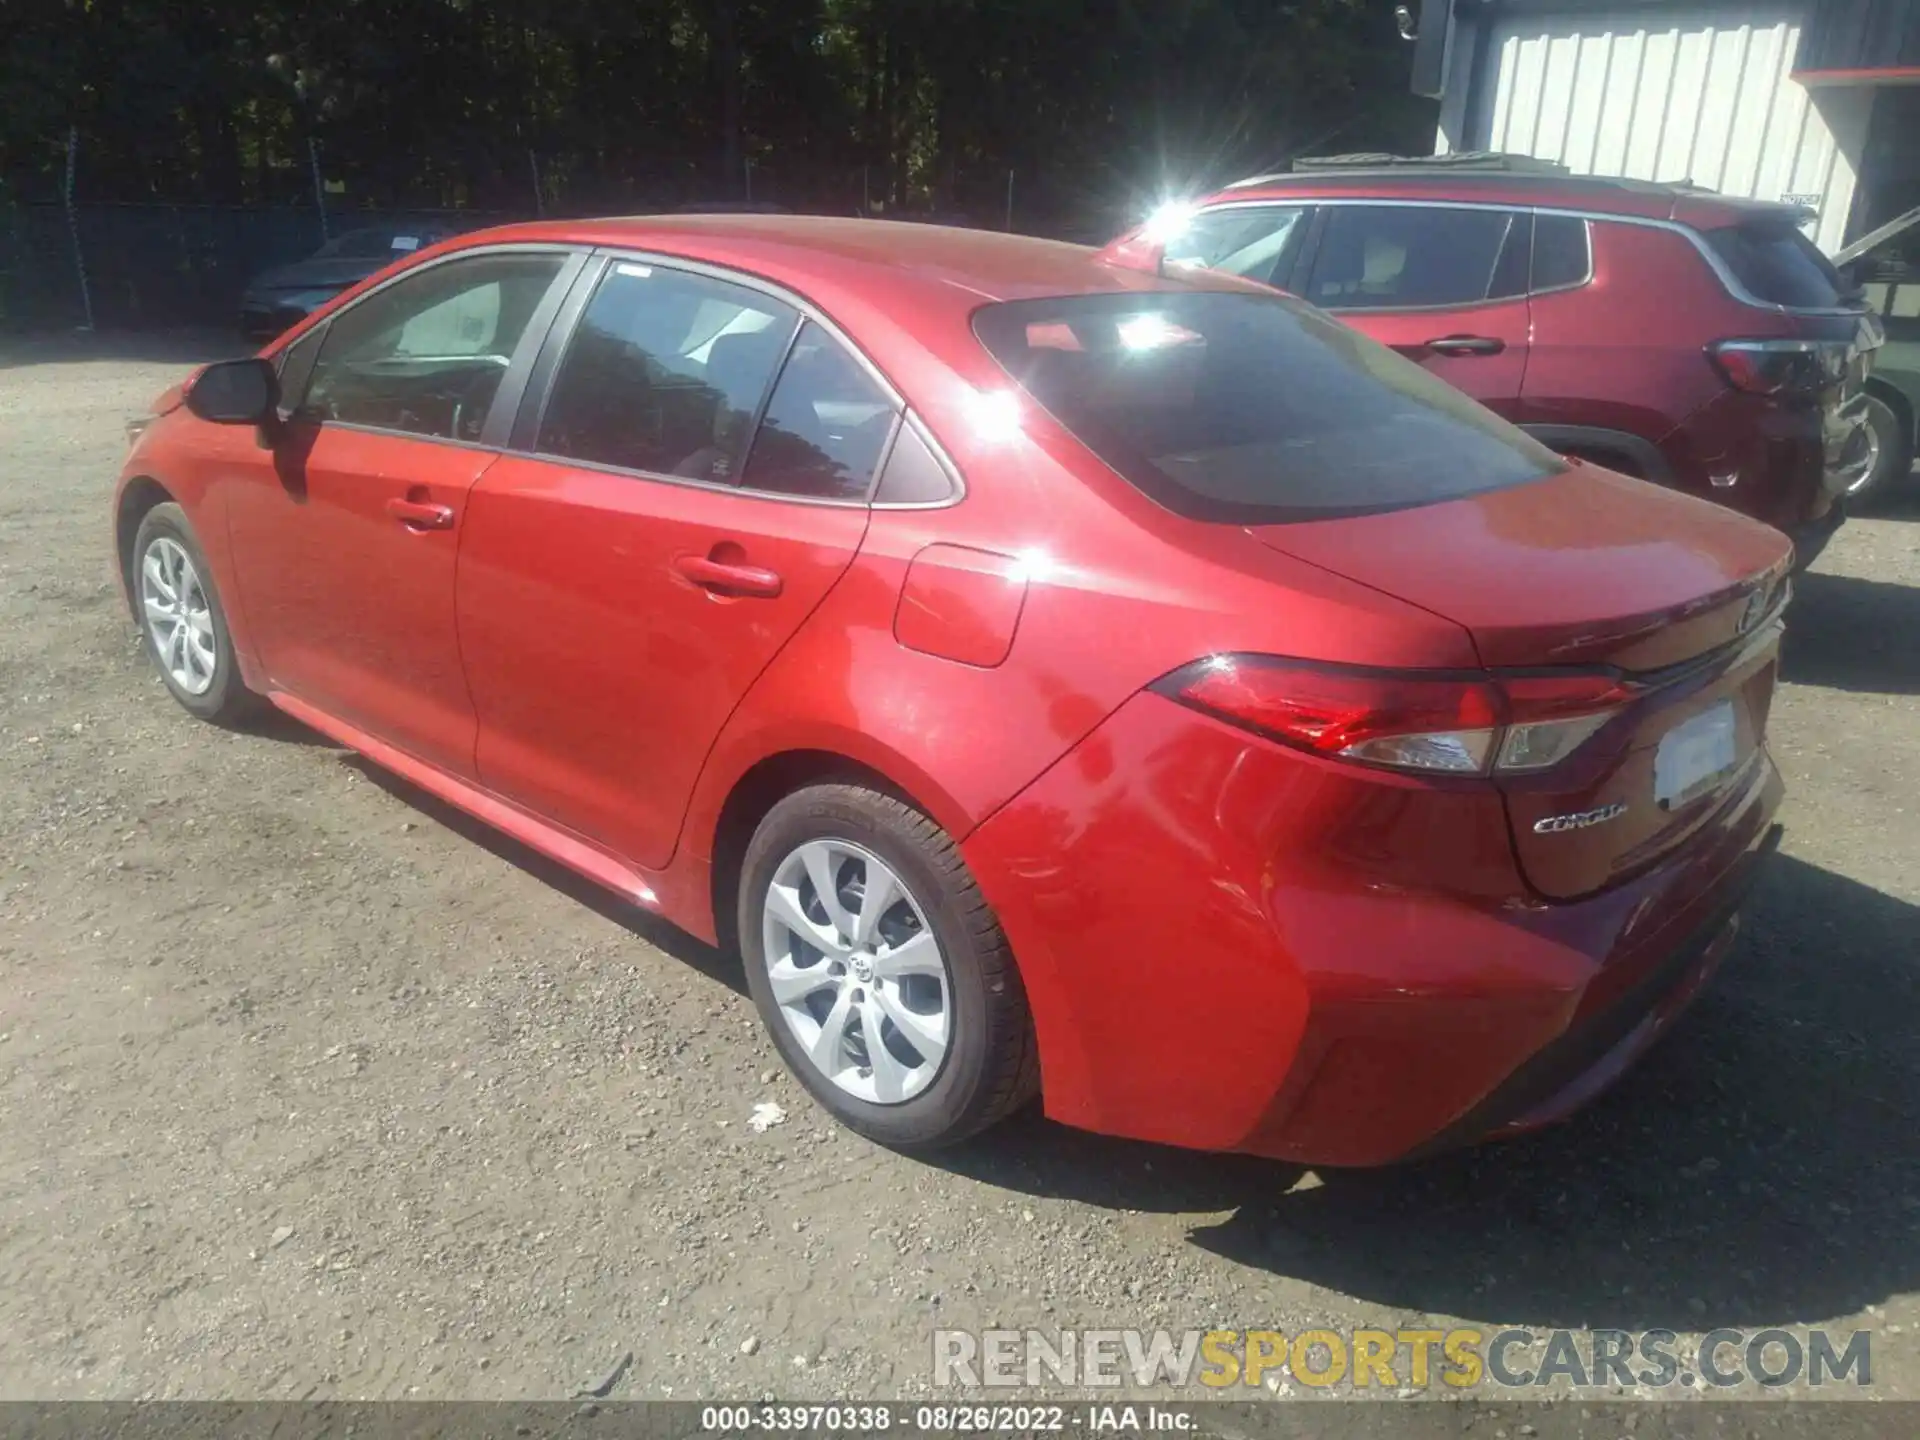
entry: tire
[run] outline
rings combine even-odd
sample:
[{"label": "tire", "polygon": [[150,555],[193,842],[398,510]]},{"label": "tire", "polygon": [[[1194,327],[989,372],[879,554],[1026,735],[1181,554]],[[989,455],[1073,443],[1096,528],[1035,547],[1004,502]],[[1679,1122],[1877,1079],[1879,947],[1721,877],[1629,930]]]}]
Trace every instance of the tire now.
[{"label": "tire", "polygon": [[[901,799],[855,784],[820,784],[796,791],[774,805],[757,827],[743,859],[736,917],[750,992],[784,1061],[819,1103],[850,1128],[888,1147],[933,1148],[956,1143],[1006,1117],[1038,1093],[1038,1057],[1024,990],[1004,935],[949,835]],[[855,911],[875,874],[901,888],[862,946]],[[846,924],[835,923],[812,878],[827,874]],[[885,1053],[880,1064],[871,1063],[872,1022]],[[795,927],[787,903],[800,905],[806,930]],[[830,936],[837,949],[813,945],[808,937]],[[809,1048],[828,1053],[825,1065],[810,1058]],[[937,1060],[925,1036],[940,1035]]]},{"label": "tire", "polygon": [[1871,427],[1877,448],[1877,459],[1870,473],[1850,489],[1847,497],[1851,508],[1862,508],[1890,497],[1907,483],[1914,459],[1913,437],[1895,410],[1876,395],[1869,394],[1866,399],[1867,424]]},{"label": "tire", "polygon": [[[192,715],[216,724],[233,725],[257,713],[261,702],[242,682],[223,608],[210,569],[185,514],[176,503],[156,504],[142,519],[131,551],[127,579],[143,647],[173,698]],[[177,562],[185,560],[187,636],[180,636],[178,621],[172,627],[175,638],[164,653],[146,602],[150,599],[176,609],[168,590],[178,591],[183,574]],[[161,571],[161,579],[148,574],[149,559]]]}]

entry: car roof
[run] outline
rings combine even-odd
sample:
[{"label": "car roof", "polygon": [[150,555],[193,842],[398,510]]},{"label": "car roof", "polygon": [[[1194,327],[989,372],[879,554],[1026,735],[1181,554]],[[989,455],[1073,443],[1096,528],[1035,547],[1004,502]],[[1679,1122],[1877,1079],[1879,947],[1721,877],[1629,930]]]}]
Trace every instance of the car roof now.
[{"label": "car roof", "polygon": [[468,233],[434,247],[438,254],[498,244],[554,243],[636,251],[731,270],[769,282],[808,301],[842,327],[894,380],[912,390],[928,359],[980,383],[998,372],[971,332],[973,312],[990,303],[1083,294],[1224,290],[1271,298],[1268,287],[1217,272],[1176,271],[1162,276],[1155,269],[1105,263],[1092,247],[1008,233],[907,222],[824,216],[731,213],[698,215],[676,214],[533,222]]},{"label": "car roof", "polygon": [[438,255],[488,245],[542,243],[625,249],[742,272],[801,296],[849,332],[882,368],[903,384],[930,354],[961,374],[977,374],[992,363],[971,333],[972,314],[988,303],[1083,294],[1227,290],[1272,298],[1268,287],[1217,272],[1157,271],[1104,263],[1095,248],[1021,235],[916,223],[827,216],[742,214],[666,215],[533,222],[467,233],[433,248]]},{"label": "car roof", "polygon": [[1531,174],[1512,172],[1453,170],[1420,171],[1397,167],[1257,176],[1230,185],[1209,198],[1207,204],[1281,198],[1356,198],[1449,201],[1568,209],[1604,215],[1679,221],[1697,226],[1736,224],[1750,218],[1793,218],[1799,213],[1789,205],[1727,196],[1682,183],[1653,182],[1620,177]]},{"label": "car roof", "polygon": [[[916,294],[931,302],[957,299],[969,312],[984,303],[1068,294],[1193,289],[1197,278],[1183,273],[1166,275],[1104,264],[1093,247],[1016,234],[913,222],[824,216],[729,213],[656,215],[528,223],[469,233],[459,238],[459,245],[543,242],[650,251],[747,272],[783,285],[832,309],[821,291],[872,286]],[[1207,277],[1204,288],[1236,288]]]}]

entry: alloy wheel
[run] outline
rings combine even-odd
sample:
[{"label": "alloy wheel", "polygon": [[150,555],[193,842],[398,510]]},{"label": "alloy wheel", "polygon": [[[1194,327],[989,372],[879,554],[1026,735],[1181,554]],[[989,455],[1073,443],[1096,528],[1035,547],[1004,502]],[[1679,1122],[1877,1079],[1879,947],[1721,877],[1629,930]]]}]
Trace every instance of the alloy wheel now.
[{"label": "alloy wheel", "polygon": [[1865,458],[1859,477],[1846,488],[1845,495],[1852,497],[1871,487],[1877,477],[1882,455],[1881,437],[1877,428],[1870,423],[1864,426]]},{"label": "alloy wheel", "polygon": [[844,841],[815,838],[796,847],[777,866],[763,903],[764,957],[773,998],[800,1050],[819,1074],[853,1097],[880,1105],[902,1104],[923,1092],[938,1073],[952,1040],[952,987],[947,965],[923,907],[899,875],[871,851]]},{"label": "alloy wheel", "polygon": [[201,696],[213,686],[217,661],[211,603],[189,553],[178,541],[164,534],[155,537],[142,555],[139,572],[139,597],[146,626],[160,665],[176,686],[189,695]]}]

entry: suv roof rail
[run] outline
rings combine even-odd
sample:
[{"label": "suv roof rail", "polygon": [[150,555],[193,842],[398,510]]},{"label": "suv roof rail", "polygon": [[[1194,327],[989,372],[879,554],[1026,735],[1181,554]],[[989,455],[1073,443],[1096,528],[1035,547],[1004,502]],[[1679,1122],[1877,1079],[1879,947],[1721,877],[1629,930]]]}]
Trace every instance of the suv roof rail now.
[{"label": "suv roof rail", "polygon": [[1415,170],[1458,172],[1464,171],[1529,175],[1566,176],[1573,173],[1565,164],[1529,156],[1499,152],[1468,151],[1424,156],[1403,156],[1384,153],[1365,153],[1295,158],[1292,168],[1295,173]]}]

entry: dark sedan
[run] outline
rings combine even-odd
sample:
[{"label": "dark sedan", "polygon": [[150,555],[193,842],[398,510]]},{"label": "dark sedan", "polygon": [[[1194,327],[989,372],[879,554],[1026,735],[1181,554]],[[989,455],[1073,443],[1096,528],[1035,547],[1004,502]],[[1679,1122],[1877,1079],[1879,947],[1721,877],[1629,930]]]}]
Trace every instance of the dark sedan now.
[{"label": "dark sedan", "polygon": [[241,301],[241,329],[249,338],[268,339],[278,335],[337,294],[404,255],[434,243],[454,233],[446,227],[391,225],[350,230],[334,237],[308,258],[261,272],[248,284]]}]

